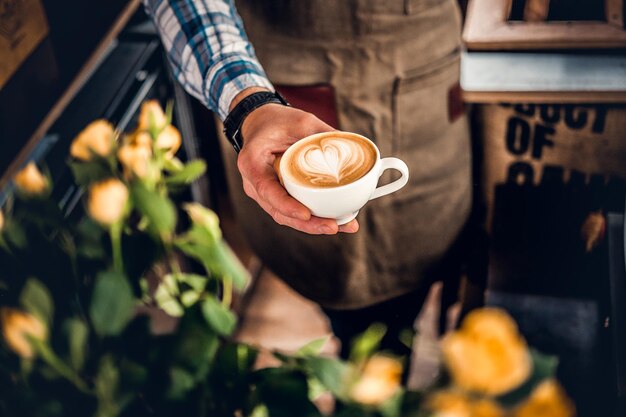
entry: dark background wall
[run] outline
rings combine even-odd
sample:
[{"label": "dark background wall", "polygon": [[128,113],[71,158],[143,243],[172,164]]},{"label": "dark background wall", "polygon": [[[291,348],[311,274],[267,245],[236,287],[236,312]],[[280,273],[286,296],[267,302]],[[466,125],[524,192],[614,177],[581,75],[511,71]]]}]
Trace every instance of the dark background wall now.
[{"label": "dark background wall", "polygon": [[42,0],[50,29],[47,37],[24,62],[0,92],[0,174],[4,172],[53,105],[65,90],[129,0],[88,1],[80,0]]}]

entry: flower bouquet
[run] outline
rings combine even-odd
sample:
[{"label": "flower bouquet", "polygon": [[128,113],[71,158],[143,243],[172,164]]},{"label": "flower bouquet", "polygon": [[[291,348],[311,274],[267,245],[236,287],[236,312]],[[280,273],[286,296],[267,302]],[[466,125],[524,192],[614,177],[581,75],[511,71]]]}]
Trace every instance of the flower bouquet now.
[{"label": "flower bouquet", "polygon": [[315,402],[324,392],[335,400],[335,416],[457,416],[572,417],[573,405],[553,378],[556,361],[529,350],[511,318],[500,310],[488,309],[471,312],[459,330],[443,338],[442,347],[445,369],[430,389],[418,393],[401,386],[402,360],[376,350],[385,330],[374,325],[354,342],[350,361],[319,355],[325,340],[313,341],[296,352],[271,352],[281,365],[260,370],[254,365],[261,349],[237,342],[232,336],[238,320],[230,308],[234,292],[245,287],[248,275],[222,238],[217,214],[196,203],[179,203],[187,187],[206,170],[203,161],[182,162],[175,156],[181,144],[181,134],[171,124],[171,109],[164,111],[154,100],[143,104],[136,129],[128,134],[118,132],[105,120],[94,121],[77,136],[70,147],[70,164],[83,210],[63,211],[53,195],[53,180],[31,161],[14,178],[15,192],[0,213],[0,416],[239,416],[322,416]]}]

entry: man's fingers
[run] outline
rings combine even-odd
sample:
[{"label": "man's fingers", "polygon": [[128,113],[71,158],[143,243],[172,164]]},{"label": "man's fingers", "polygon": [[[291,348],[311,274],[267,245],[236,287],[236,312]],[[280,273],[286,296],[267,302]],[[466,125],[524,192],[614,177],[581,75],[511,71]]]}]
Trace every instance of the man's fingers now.
[{"label": "man's fingers", "polygon": [[312,216],[309,221],[305,221],[284,216],[280,213],[276,212],[273,219],[278,223],[292,228],[309,234],[318,234],[333,235],[338,232],[338,227],[335,220],[322,218]]},{"label": "man's fingers", "polygon": [[339,232],[348,233],[356,233],[359,229],[359,225],[356,219],[351,221],[346,224],[339,226]]},{"label": "man's fingers", "polygon": [[307,221],[301,220],[286,216],[281,213],[267,201],[259,198],[253,186],[248,182],[244,180],[244,188],[246,189],[246,193],[258,203],[260,207],[268,213],[272,217],[274,221],[281,225],[287,226],[309,234],[335,234],[339,231],[335,221],[331,219],[318,218],[313,216]]},{"label": "man's fingers", "polygon": [[309,220],[311,216],[309,209],[289,195],[280,183],[275,175],[271,177],[268,175],[256,182],[255,187],[258,196],[270,204],[279,212],[285,216],[305,221]]},{"label": "man's fingers", "polygon": [[264,210],[279,224],[290,227],[309,234],[335,234],[339,231],[350,233],[356,232],[359,228],[358,223],[354,220],[343,226],[337,226],[336,221],[331,219],[322,218],[311,216],[309,220],[305,221],[286,216],[284,215],[274,207],[268,201],[263,199],[258,196],[257,191],[250,182],[244,179],[244,188],[248,196],[255,200],[263,210]]},{"label": "man's fingers", "polygon": [[260,199],[264,200],[285,216],[307,221],[311,216],[310,210],[288,194],[280,183],[272,161],[263,161],[251,160],[249,154],[243,155],[243,153],[239,155],[238,166],[244,180],[248,180],[256,192],[257,198],[251,197],[256,200]]}]

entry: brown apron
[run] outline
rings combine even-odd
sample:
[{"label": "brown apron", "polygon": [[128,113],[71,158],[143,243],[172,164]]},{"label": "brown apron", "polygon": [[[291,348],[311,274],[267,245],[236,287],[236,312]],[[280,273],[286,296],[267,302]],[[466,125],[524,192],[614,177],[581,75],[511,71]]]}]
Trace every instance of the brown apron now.
[{"label": "brown apron", "polygon": [[236,155],[222,137],[223,151],[229,185],[238,221],[256,253],[266,265],[298,292],[328,308],[343,309],[360,308],[404,294],[433,281],[433,273],[465,223],[471,203],[470,151],[466,116],[459,109],[458,81],[459,77],[460,18],[455,0],[237,0],[237,7],[258,56],[274,85],[296,86],[331,85],[334,89],[340,129],[365,135],[377,143],[383,156],[395,156],[404,160],[410,168],[410,183],[400,191],[368,203],[359,214],[360,231],[354,235],[312,236],[278,225],[253,201],[243,193],[241,178],[236,166]]}]

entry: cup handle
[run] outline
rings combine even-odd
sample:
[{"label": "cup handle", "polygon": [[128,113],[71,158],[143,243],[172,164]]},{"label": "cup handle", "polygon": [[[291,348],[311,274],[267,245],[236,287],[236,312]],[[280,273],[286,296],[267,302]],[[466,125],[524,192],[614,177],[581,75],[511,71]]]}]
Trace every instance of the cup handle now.
[{"label": "cup handle", "polygon": [[399,190],[407,184],[409,176],[409,170],[405,162],[397,158],[391,157],[381,159],[381,164],[379,174],[379,178],[386,169],[396,169],[401,173],[401,177],[395,181],[375,189],[375,190],[370,198],[372,200]]}]

